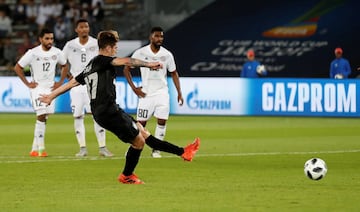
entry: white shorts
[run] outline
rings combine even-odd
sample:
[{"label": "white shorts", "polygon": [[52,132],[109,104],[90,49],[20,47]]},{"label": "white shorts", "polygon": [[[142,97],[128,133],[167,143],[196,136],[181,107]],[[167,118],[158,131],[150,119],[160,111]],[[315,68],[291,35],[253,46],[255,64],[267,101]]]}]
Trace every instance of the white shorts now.
[{"label": "white shorts", "polygon": [[169,94],[165,93],[167,94],[162,94],[151,96],[147,96],[144,98],[139,98],[138,106],[137,111],[137,120],[140,121],[145,121],[149,120],[152,116],[153,115],[158,119],[163,119],[167,120],[169,116],[169,112],[170,108],[169,104]]},{"label": "white shorts", "polygon": [[74,117],[78,117],[84,115],[86,110],[87,113],[91,113],[90,103],[90,99],[88,95],[86,85],[80,85],[75,87],[74,87],[70,90],[71,106],[72,112]]},{"label": "white shorts", "polygon": [[39,116],[45,114],[53,114],[55,110],[55,100],[52,101],[50,105],[46,105],[46,104],[39,101],[40,94],[47,94],[51,93],[51,87],[43,87],[39,85],[37,87],[30,89],[30,95],[32,103],[32,105],[35,111],[37,116]]}]

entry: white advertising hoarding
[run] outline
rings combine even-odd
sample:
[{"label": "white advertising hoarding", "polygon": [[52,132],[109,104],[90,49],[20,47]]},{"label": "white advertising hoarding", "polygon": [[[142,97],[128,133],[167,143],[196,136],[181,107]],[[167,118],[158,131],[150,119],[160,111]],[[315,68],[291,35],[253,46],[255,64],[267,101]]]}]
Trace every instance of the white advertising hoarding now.
[{"label": "white advertising hoarding", "polygon": [[29,90],[18,77],[1,77],[0,80],[0,93],[1,97],[0,106],[0,111],[3,112],[33,112],[33,109],[30,98],[30,94]]}]

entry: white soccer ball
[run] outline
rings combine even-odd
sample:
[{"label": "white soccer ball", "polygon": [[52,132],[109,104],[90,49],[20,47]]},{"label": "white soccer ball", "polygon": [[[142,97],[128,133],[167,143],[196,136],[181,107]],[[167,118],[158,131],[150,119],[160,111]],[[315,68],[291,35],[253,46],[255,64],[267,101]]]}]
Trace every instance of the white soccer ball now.
[{"label": "white soccer ball", "polygon": [[256,70],[258,74],[262,74],[265,70],[265,66],[263,65],[258,65],[256,68]]},{"label": "white soccer ball", "polygon": [[341,74],[336,74],[335,77],[335,79],[343,79],[345,77]]},{"label": "white soccer ball", "polygon": [[310,179],[315,180],[319,180],[325,177],[325,176],[327,172],[327,166],[324,160],[323,160],[319,158],[312,158],[305,162],[304,168],[304,172],[306,176]]}]

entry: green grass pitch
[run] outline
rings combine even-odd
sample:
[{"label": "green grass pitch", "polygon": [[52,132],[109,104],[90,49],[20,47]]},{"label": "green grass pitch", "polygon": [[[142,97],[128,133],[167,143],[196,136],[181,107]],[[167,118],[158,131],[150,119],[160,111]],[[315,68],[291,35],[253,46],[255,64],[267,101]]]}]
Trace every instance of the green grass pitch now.
[{"label": "green grass pitch", "polygon": [[[360,211],[360,119],[356,118],[267,117],[196,116],[171,116],[167,128],[166,140],[181,146],[191,142],[195,137],[200,137],[202,142],[199,152],[192,162],[184,162],[178,157],[163,153],[163,159],[151,159],[149,147],[145,147],[138,166],[135,171],[146,184],[142,185],[124,185],[117,182],[117,176],[122,171],[124,163],[124,154],[128,146],[107,132],[107,146],[116,156],[112,158],[103,158],[99,156],[90,115],[86,117],[87,141],[89,156],[84,159],[79,159],[74,156],[78,149],[73,129],[73,122],[71,114],[56,114],[49,117],[46,134],[46,147],[49,157],[45,158],[32,158],[28,155],[32,142],[35,119],[35,114],[0,114],[0,211],[158,211]],[[304,162],[313,157],[319,157],[325,160],[328,166],[328,172],[325,178],[319,181],[313,181],[306,178],[303,172]],[[148,125],[149,131],[154,132],[154,119]]]}]

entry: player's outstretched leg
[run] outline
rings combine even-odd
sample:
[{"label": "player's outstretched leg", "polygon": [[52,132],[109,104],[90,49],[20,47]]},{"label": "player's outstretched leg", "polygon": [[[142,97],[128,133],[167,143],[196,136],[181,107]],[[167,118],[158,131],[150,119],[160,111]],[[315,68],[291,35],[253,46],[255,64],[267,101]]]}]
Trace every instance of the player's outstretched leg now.
[{"label": "player's outstretched leg", "polygon": [[158,139],[151,135],[146,138],[145,143],[152,148],[155,149],[165,152],[172,153],[182,157],[185,161],[192,161],[194,157],[200,146],[200,138],[196,138],[192,143],[183,148],[170,143],[166,141],[162,141]]},{"label": "player's outstretched leg", "polygon": [[152,148],[155,149],[165,152],[171,153],[180,156],[186,161],[191,161],[194,157],[200,146],[200,138],[196,138],[192,143],[183,148],[175,145],[169,142],[160,140],[151,135],[149,131],[144,128],[140,123],[136,123],[142,135],[145,139],[145,143]]}]

